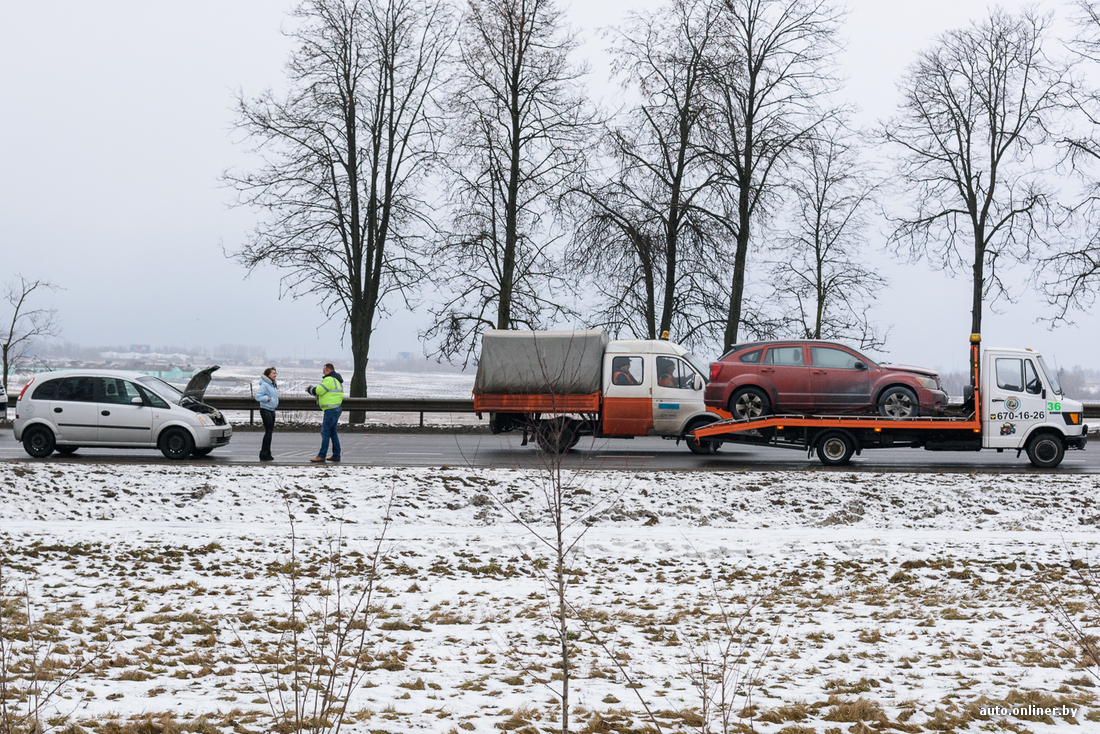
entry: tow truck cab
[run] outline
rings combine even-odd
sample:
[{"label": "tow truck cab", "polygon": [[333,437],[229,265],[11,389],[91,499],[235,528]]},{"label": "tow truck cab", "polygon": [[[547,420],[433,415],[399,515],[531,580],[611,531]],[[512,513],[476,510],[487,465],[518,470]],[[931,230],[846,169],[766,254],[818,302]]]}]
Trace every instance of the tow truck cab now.
[{"label": "tow truck cab", "polygon": [[[1087,439],[1087,427],[1084,423],[1083,403],[1065,397],[1056,375],[1039,354],[1030,349],[985,348],[982,359],[980,400],[983,448],[1027,450],[1030,454],[1038,450],[1042,464],[1057,459],[1066,448],[1083,448]],[[1043,435],[1051,436],[1048,441],[1041,440]]]}]

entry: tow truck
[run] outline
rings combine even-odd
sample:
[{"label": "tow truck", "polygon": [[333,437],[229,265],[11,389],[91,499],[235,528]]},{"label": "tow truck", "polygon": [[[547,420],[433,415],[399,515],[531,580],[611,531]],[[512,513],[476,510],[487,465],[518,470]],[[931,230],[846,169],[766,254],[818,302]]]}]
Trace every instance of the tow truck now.
[{"label": "tow truck", "polygon": [[1047,367],[1040,354],[1030,349],[987,348],[982,352],[980,334],[970,335],[970,385],[965,388],[962,405],[950,406],[942,415],[889,418],[877,416],[785,414],[723,420],[696,428],[692,433],[697,442],[744,443],[806,450],[808,458],[815,450],[820,461],[827,466],[842,466],[865,450],[879,448],[922,448],[932,451],[1016,450],[1017,459],[1024,451],[1035,468],[1053,469],[1061,463],[1067,449],[1085,449],[1088,432],[1082,403],[1065,397],[1054,373]]}]

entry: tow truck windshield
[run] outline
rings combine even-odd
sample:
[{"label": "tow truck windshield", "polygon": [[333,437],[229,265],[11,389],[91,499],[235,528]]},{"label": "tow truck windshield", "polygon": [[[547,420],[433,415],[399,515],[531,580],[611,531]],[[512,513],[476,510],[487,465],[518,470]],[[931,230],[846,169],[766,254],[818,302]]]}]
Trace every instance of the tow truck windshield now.
[{"label": "tow truck windshield", "polygon": [[683,356],[691,365],[694,369],[703,379],[705,384],[709,382],[709,366],[699,360],[696,356],[689,352],[686,352]]},{"label": "tow truck windshield", "polygon": [[1047,365],[1041,355],[1036,358],[1044,374],[1054,393],[1060,395],[1064,395],[1063,391],[1057,379],[1056,375]]}]

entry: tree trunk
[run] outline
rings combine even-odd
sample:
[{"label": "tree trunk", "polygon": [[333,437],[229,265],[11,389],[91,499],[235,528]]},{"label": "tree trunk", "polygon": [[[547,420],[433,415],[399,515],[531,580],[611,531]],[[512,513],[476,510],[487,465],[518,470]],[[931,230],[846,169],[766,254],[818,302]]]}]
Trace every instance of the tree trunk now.
[{"label": "tree trunk", "polygon": [[[352,376],[345,395],[349,397],[367,397],[366,371],[369,360],[370,339],[372,334],[371,319],[362,309],[358,309],[353,312],[349,325],[351,336],[351,343],[353,362]],[[361,424],[365,422],[366,415],[365,411],[350,411],[349,416],[349,424]]]},{"label": "tree trunk", "polygon": [[742,302],[745,280],[745,272],[749,234],[747,210],[741,215],[741,225],[737,233],[734,269],[731,287],[730,304],[724,341],[723,352],[727,351],[737,343],[739,327],[742,315]]},{"label": "tree trunk", "polygon": [[972,316],[971,334],[981,334],[982,309],[984,285],[984,234],[980,228],[975,233],[975,252],[973,266]]}]

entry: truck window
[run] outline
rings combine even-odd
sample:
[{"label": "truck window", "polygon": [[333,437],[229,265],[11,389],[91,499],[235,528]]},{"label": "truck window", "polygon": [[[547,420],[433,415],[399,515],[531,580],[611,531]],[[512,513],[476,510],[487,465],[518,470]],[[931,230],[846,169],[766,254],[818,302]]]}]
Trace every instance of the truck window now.
[{"label": "truck window", "polygon": [[612,384],[626,386],[642,384],[644,379],[643,366],[643,361],[641,357],[627,357],[614,357],[612,361]]},{"label": "truck window", "polygon": [[1031,360],[1026,360],[1024,363],[1025,388],[1028,393],[1037,395],[1042,392],[1042,383]]},{"label": "truck window", "polygon": [[803,350],[801,346],[796,346],[792,347],[773,347],[769,349],[763,363],[788,366],[803,366]]},{"label": "truck window", "polygon": [[694,372],[682,360],[671,357],[658,356],[655,360],[659,386],[680,389],[694,389]]},{"label": "truck window", "polygon": [[997,386],[1001,389],[1018,392],[1023,392],[1024,387],[1022,359],[1016,358],[999,358],[995,360],[996,362],[996,370]]}]

